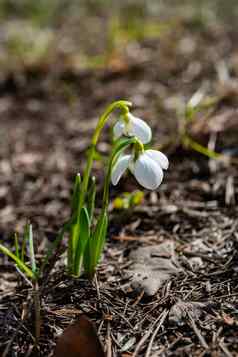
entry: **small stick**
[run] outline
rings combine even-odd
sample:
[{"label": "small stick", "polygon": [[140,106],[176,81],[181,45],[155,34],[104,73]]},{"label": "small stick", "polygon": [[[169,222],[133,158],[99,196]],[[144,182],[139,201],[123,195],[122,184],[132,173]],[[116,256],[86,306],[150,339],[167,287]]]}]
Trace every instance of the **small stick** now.
[{"label": "small stick", "polygon": [[158,323],[161,318],[162,313],[154,323],[153,322],[150,328],[147,332],[141,339],[138,343],[136,348],[132,356],[132,357],[136,357],[137,356],[139,351],[145,342],[149,337],[151,333],[153,330],[154,326]]},{"label": "small stick", "polygon": [[189,319],[191,323],[192,327],[200,342],[202,346],[206,349],[208,349],[209,348],[204,338],[201,334],[201,333],[197,327],[194,320],[190,314],[191,313],[188,313]]},{"label": "small stick", "polygon": [[145,357],[149,357],[152,347],[154,340],[160,328],[165,320],[167,316],[169,311],[167,310],[165,310],[161,313],[160,318],[161,318],[158,325],[155,330],[151,338],[148,346],[147,349],[145,356]]},{"label": "small stick", "polygon": [[229,350],[227,348],[223,342],[223,337],[222,339],[219,343],[219,345],[222,350],[227,357],[231,357],[233,356]]},{"label": "small stick", "polygon": [[40,306],[40,302],[39,287],[37,282],[34,282],[33,298],[34,302],[35,316],[35,347],[38,345],[40,336],[41,320]]},{"label": "small stick", "polygon": [[107,337],[106,341],[107,347],[107,357],[112,357],[112,346],[111,342],[110,329],[110,322],[108,322],[107,327]]}]

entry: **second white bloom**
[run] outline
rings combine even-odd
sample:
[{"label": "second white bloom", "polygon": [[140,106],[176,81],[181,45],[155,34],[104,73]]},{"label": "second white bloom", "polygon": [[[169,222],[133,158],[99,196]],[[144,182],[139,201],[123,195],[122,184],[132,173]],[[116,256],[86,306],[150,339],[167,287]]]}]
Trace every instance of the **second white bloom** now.
[{"label": "second white bloom", "polygon": [[154,150],[147,150],[142,153],[139,156],[135,161],[133,155],[122,155],[117,161],[113,168],[111,178],[112,184],[116,185],[119,181],[124,172],[129,168],[132,173],[135,177],[139,184],[148,189],[153,190],[157,188],[161,183],[163,179],[163,169],[166,170],[168,169],[169,163],[167,158],[162,152]]},{"label": "second white bloom", "polygon": [[136,117],[130,113],[126,114],[126,119],[123,118],[118,121],[115,125],[113,129],[114,135],[117,139],[118,138],[123,135],[131,137],[134,136],[138,138],[143,144],[148,144],[151,140],[152,134],[151,129],[147,123],[141,119],[137,117]]}]

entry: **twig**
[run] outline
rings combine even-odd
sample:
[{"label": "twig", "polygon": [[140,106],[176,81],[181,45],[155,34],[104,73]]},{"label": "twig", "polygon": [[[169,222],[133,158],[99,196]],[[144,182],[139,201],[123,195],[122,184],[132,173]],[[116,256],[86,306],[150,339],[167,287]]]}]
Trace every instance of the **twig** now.
[{"label": "twig", "polygon": [[101,298],[100,290],[97,278],[97,274],[95,274],[94,279],[94,281],[97,293],[97,296],[100,302]]},{"label": "twig", "polygon": [[3,352],[2,357],[7,357],[8,354],[11,346],[18,333],[21,326],[21,325],[20,323],[14,332],[13,336],[12,337],[7,344],[6,347]]},{"label": "twig", "polygon": [[149,337],[151,333],[152,332],[155,325],[160,321],[161,317],[161,315],[165,312],[163,312],[154,323],[152,323],[150,328],[147,332],[141,339],[138,343],[136,348],[133,354],[132,353],[132,357],[136,357],[138,354],[138,353],[145,342]]},{"label": "twig", "polygon": [[224,344],[223,341],[223,337],[222,339],[219,343],[219,345],[222,350],[227,357],[232,357],[233,356]]},{"label": "twig", "polygon": [[169,310],[165,310],[161,313],[160,318],[160,320],[158,325],[155,330],[152,336],[151,337],[145,356],[145,357],[149,357],[152,347],[154,340],[159,330],[166,318],[168,314]]},{"label": "twig", "polygon": [[112,345],[111,341],[110,328],[110,323],[108,320],[107,329],[107,336],[106,340],[107,350],[107,357],[112,357]]},{"label": "twig", "polygon": [[40,335],[41,322],[40,305],[40,296],[38,284],[36,281],[34,284],[33,296],[35,313],[35,346],[37,346],[39,341]]},{"label": "twig", "polygon": [[201,344],[205,349],[208,349],[209,348],[204,338],[201,334],[201,333],[197,327],[194,320],[189,312],[188,311],[188,316],[191,323],[191,325]]}]

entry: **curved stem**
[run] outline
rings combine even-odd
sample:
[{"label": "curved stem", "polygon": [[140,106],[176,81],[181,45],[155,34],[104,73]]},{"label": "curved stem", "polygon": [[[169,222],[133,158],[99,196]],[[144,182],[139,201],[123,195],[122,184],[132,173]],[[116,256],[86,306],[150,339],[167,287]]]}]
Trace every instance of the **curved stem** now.
[{"label": "curved stem", "polygon": [[82,186],[80,194],[79,207],[79,212],[82,208],[84,203],[85,195],[87,191],[89,179],[92,167],[94,154],[95,152],[96,147],[101,131],[105,125],[108,119],[110,114],[116,109],[121,109],[121,110],[123,114],[127,114],[129,111],[128,106],[131,106],[131,103],[127,101],[120,100],[115,102],[110,105],[102,115],[99,120],[92,139],[90,149],[86,166],[83,177]]}]

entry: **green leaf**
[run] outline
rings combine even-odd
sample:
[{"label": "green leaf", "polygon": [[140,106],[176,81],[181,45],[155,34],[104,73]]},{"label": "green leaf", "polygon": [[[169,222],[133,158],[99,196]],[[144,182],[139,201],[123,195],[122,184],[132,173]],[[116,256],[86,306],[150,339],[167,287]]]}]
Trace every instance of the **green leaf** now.
[{"label": "green leaf", "polygon": [[16,263],[20,270],[22,270],[29,278],[33,280],[36,279],[36,276],[33,271],[26,266],[26,264],[13,253],[7,248],[0,244],[0,251],[11,258]]},{"label": "green leaf", "polygon": [[101,256],[101,255],[105,242],[108,224],[108,219],[107,212],[103,211],[99,217],[95,230],[92,236],[89,238],[88,243],[85,250],[84,259],[84,267],[86,275],[92,278],[94,274],[97,265]]},{"label": "green leaf", "polygon": [[105,241],[108,225],[108,217],[107,212],[104,212],[101,217],[98,227],[96,227],[93,239],[94,239],[95,245],[95,265],[97,264],[101,256],[102,251],[104,247]]},{"label": "green leaf", "polygon": [[21,261],[24,262],[25,260],[26,245],[28,241],[29,237],[28,224],[25,224],[24,229],[23,239],[22,243],[21,252]]},{"label": "green leaf", "polygon": [[30,224],[28,224],[28,231],[29,251],[31,263],[32,271],[35,275],[36,274],[36,270],[37,271],[35,258],[34,247],[33,236],[32,225]]},{"label": "green leaf", "polygon": [[87,197],[87,209],[90,221],[92,224],[92,220],[94,212],[95,205],[96,189],[96,180],[94,176],[90,178],[89,189]]},{"label": "green leaf", "polygon": [[79,206],[80,189],[81,183],[81,177],[79,173],[78,173],[75,178],[75,180],[73,192],[71,206],[73,216],[75,214],[76,214],[77,211]]},{"label": "green leaf", "polygon": [[16,232],[14,235],[15,252],[15,255],[18,256],[16,257],[20,259],[19,250],[19,244],[18,235]]},{"label": "green leaf", "polygon": [[77,233],[75,249],[74,256],[74,275],[78,276],[80,272],[81,267],[84,253],[90,234],[90,221],[88,213],[86,207],[83,207],[80,214],[79,224],[77,224]]}]

